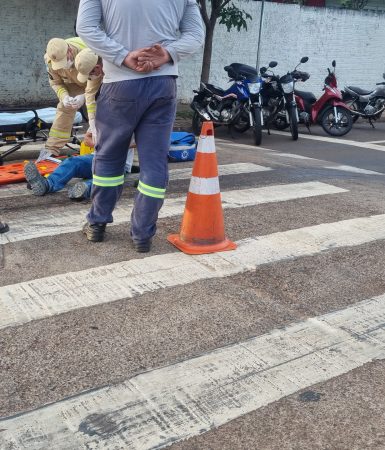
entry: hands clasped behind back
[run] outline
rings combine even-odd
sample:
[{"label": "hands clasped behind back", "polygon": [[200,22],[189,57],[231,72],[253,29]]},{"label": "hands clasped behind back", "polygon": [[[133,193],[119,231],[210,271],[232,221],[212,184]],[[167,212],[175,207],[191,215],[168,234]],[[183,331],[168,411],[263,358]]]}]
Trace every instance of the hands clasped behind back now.
[{"label": "hands clasped behind back", "polygon": [[154,46],[135,50],[129,53],[123,61],[123,65],[137,72],[144,73],[148,73],[159,69],[163,65],[170,62],[171,58],[167,50],[159,44],[155,44]]}]

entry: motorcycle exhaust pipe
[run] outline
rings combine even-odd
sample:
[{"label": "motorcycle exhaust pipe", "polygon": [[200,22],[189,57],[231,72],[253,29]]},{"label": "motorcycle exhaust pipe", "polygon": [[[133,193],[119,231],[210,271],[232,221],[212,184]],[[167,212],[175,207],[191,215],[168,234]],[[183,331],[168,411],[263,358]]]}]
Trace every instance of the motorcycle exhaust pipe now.
[{"label": "motorcycle exhaust pipe", "polygon": [[385,106],[384,106],[374,114],[369,115],[364,113],[359,112],[354,110],[349,110],[352,115],[355,116],[367,118],[373,118],[377,115],[381,113],[385,110]]},{"label": "motorcycle exhaust pipe", "polygon": [[351,115],[361,117],[366,117],[366,114],[358,112],[359,111],[354,111],[350,109],[349,110],[351,114]]}]

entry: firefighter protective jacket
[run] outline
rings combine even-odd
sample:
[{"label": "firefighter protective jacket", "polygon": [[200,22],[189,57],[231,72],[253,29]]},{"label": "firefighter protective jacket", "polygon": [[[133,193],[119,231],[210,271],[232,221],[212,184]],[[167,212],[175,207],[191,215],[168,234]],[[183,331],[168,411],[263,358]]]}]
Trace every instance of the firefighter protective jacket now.
[{"label": "firefighter protective jacket", "polygon": [[[87,83],[80,83],[77,78],[78,72],[74,66],[70,69],[65,69],[53,70],[49,59],[46,53],[44,57],[49,77],[49,81],[50,85],[55,92],[59,100],[61,100],[67,95],[69,95],[66,85],[71,84],[75,84],[85,89]],[[72,50],[74,58],[82,49],[86,48],[86,44],[78,37],[73,37],[65,40],[70,46]]]}]

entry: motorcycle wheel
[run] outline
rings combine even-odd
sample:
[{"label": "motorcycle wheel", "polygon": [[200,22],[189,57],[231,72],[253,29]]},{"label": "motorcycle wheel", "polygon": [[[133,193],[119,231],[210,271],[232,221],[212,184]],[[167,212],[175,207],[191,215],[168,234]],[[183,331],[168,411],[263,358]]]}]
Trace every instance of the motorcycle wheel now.
[{"label": "motorcycle wheel", "polygon": [[242,133],[246,132],[250,127],[250,124],[249,115],[247,111],[244,111],[241,115],[237,123],[235,123],[232,125],[234,130],[237,132]]},{"label": "motorcycle wheel", "polygon": [[200,135],[203,121],[200,115],[196,112],[194,112],[192,120],[192,130],[195,135],[198,136]]},{"label": "motorcycle wheel", "polygon": [[293,140],[298,140],[298,122],[297,118],[296,109],[295,107],[291,107],[288,112],[289,114],[289,119],[291,135]]},{"label": "motorcycle wheel", "polygon": [[253,131],[254,141],[255,145],[259,146],[261,144],[262,140],[262,123],[261,112],[260,108],[256,108],[253,112]]},{"label": "motorcycle wheel", "polygon": [[322,116],[321,120],[321,124],[324,131],[332,136],[342,136],[348,133],[352,128],[353,124],[353,120],[352,116],[348,110],[344,108],[337,106],[336,108],[338,117],[338,121],[336,125],[335,120],[334,107],[330,107],[325,110]]}]

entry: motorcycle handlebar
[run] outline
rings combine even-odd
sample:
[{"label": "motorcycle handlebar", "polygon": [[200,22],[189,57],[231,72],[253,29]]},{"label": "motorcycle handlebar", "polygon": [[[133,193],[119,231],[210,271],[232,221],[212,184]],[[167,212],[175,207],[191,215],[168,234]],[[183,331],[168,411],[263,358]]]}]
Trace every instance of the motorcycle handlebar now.
[{"label": "motorcycle handlebar", "polygon": [[376,83],[376,85],[385,85],[385,82],[378,82],[380,83]]},{"label": "motorcycle handlebar", "polygon": [[262,74],[261,77],[264,78],[269,78],[273,81],[279,81],[279,76],[274,75],[270,74],[271,75],[267,74]]},{"label": "motorcycle handlebar", "polygon": [[309,73],[296,70],[291,73],[291,74],[295,80],[299,80],[304,81],[308,80],[310,78],[310,74]]}]

